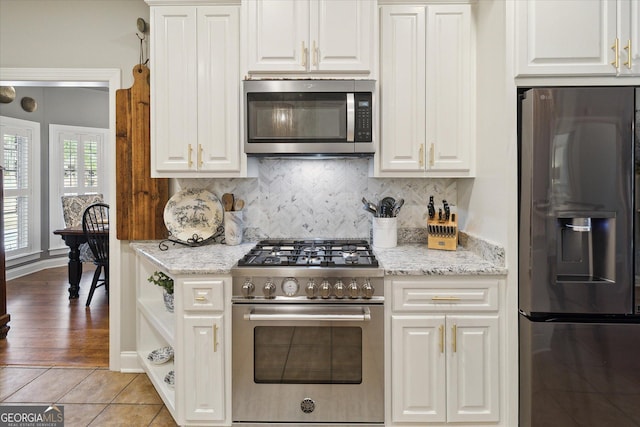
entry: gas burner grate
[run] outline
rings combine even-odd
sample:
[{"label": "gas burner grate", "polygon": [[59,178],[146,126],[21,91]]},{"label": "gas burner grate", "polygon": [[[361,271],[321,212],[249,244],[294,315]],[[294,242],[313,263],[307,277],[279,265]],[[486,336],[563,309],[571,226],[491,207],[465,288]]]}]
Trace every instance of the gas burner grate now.
[{"label": "gas burner grate", "polygon": [[253,249],[238,262],[238,266],[289,266],[338,267],[379,267],[378,262],[369,245],[365,240],[262,240]]}]

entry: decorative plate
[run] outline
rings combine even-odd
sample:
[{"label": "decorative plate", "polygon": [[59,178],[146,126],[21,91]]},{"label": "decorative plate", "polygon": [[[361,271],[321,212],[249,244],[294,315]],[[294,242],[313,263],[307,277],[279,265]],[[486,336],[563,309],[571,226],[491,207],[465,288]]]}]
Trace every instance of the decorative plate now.
[{"label": "decorative plate", "polygon": [[206,240],[214,235],[223,221],[223,208],[221,202],[215,195],[208,191],[203,189],[185,189],[173,195],[167,203],[164,210],[164,221],[166,226],[170,233],[172,238],[185,242],[196,243]]},{"label": "decorative plate", "polygon": [[155,350],[151,351],[147,357],[150,363],[158,365],[163,364],[171,360],[173,357],[174,352],[172,346],[168,346],[160,348]]},{"label": "decorative plate", "polygon": [[165,383],[170,386],[174,386],[174,370],[171,370],[165,375],[164,380]]}]

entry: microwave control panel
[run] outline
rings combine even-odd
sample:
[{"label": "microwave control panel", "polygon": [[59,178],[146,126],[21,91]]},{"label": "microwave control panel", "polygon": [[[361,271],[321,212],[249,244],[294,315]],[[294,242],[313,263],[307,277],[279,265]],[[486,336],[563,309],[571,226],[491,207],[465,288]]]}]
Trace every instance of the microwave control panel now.
[{"label": "microwave control panel", "polygon": [[354,140],[357,142],[372,142],[372,93],[354,93],[355,109],[355,119]]}]

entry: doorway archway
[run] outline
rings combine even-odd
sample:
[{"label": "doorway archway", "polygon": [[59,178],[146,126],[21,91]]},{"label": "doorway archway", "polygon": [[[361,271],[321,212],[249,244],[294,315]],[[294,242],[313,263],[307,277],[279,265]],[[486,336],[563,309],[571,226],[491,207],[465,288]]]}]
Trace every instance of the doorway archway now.
[{"label": "doorway archway", "polygon": [[[31,84],[35,86],[56,82],[58,86],[86,86],[94,82],[107,83],[109,93],[109,150],[108,154],[112,160],[116,158],[115,149],[115,134],[116,90],[120,89],[121,83],[121,69],[76,69],[54,68],[0,68],[0,81],[4,85],[24,85]],[[121,249],[114,232],[110,236],[110,270],[111,282],[109,292],[110,296],[109,313],[109,370],[121,371],[121,282]],[[115,161],[109,163],[108,179],[110,188],[116,189]],[[115,223],[115,191],[112,191],[108,202],[113,208],[113,220]]]}]

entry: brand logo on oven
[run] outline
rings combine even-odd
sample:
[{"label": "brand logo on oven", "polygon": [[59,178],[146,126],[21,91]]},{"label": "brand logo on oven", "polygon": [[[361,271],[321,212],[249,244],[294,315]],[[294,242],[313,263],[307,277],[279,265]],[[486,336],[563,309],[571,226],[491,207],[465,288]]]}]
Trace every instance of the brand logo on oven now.
[{"label": "brand logo on oven", "polygon": [[311,413],[314,411],[315,407],[315,401],[310,398],[306,398],[301,401],[301,408],[302,412],[307,413]]}]

